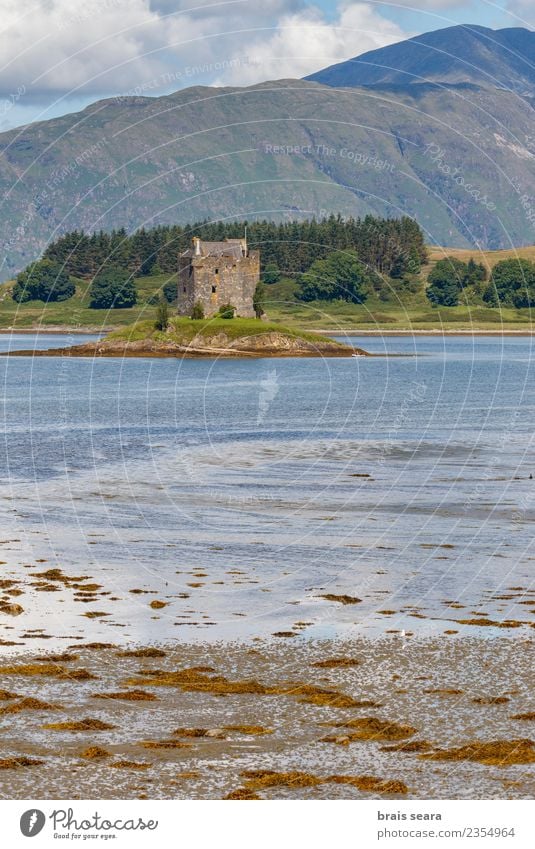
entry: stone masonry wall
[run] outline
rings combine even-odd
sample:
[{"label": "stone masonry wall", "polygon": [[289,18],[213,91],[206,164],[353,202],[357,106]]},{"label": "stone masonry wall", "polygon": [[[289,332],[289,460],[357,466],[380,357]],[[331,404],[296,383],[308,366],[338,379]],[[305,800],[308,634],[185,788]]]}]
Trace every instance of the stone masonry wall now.
[{"label": "stone masonry wall", "polygon": [[254,317],[253,298],[260,274],[260,260],[258,251],[251,251],[248,256],[238,260],[232,257],[197,257],[183,258],[179,268],[178,291],[178,311],[180,315],[191,315],[195,302],[202,302],[205,317],[214,316],[222,305],[230,303],[236,307],[236,314],[241,317]]}]

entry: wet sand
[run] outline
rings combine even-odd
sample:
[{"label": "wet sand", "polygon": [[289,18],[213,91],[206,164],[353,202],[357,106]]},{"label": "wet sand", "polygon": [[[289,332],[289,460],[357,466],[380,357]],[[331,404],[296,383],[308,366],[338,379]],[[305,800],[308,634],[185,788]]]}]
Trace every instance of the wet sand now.
[{"label": "wet sand", "polygon": [[328,799],[335,798],[532,798],[535,789],[533,727],[533,639],[503,637],[492,639],[445,637],[412,641],[393,634],[374,640],[329,641],[277,640],[227,644],[177,644],[142,650],[102,644],[72,644],[58,653],[3,658],[0,671],[0,720],[3,732],[0,764],[1,798],[246,798]]},{"label": "wet sand", "polygon": [[[254,546],[240,559],[234,551],[230,564],[225,541],[206,526],[197,532],[203,560],[198,565],[173,562],[177,543],[158,541],[171,555],[166,569],[161,555],[156,568],[148,569],[149,555],[141,551],[140,562],[117,554],[104,533],[88,533],[87,545],[101,550],[92,562],[83,564],[83,551],[68,572],[54,564],[70,559],[72,549],[58,550],[57,559],[36,558],[26,539],[9,536],[0,541],[2,576],[0,580],[0,652],[2,657],[37,651],[61,652],[68,643],[101,642],[141,643],[146,640],[171,644],[177,639],[189,643],[279,638],[299,640],[379,638],[402,633],[415,639],[458,635],[462,638],[512,636],[519,640],[532,638],[535,625],[535,590],[530,588],[531,557],[518,558],[513,570],[510,556],[495,552],[483,573],[466,580],[466,588],[449,578],[450,561],[464,568],[462,555],[454,543],[420,542],[412,553],[410,576],[404,572],[398,547],[373,544],[362,535],[360,543],[347,543],[338,549],[336,571],[321,574],[316,566],[314,577],[275,562],[275,571],[268,571],[270,561],[256,554],[260,546]],[[365,551],[365,570],[342,568],[344,551],[350,558]],[[31,546],[45,552],[52,541],[35,529]],[[147,531],[143,542],[136,527],[127,538],[133,548],[152,542]],[[418,556],[423,566],[416,570]],[[448,580],[440,584],[442,573]],[[193,532],[189,542],[197,541]]]}]

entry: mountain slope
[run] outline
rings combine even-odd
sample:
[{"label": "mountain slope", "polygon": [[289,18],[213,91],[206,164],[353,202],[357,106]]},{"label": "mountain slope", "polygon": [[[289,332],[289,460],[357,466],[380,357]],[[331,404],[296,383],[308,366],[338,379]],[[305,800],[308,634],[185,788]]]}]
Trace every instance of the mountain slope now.
[{"label": "mountain slope", "polygon": [[510,28],[495,31],[484,27],[459,25],[423,34],[402,42],[369,52],[319,71],[306,78],[326,85],[348,87],[378,85],[412,85],[423,82],[450,84],[468,83],[493,88],[504,88],[526,95],[535,95],[535,32],[520,28]]},{"label": "mountain slope", "polygon": [[201,219],[321,217],[331,212],[355,215],[415,216],[432,242],[460,247],[504,248],[533,242],[534,211],[528,198],[535,197],[535,144],[532,108],[524,97],[500,89],[464,84],[442,86],[433,84],[335,89],[312,81],[282,80],[245,88],[191,88],[160,98],[127,97],[99,101],[81,112],[0,134],[0,226],[3,240],[1,278],[6,279],[39,255],[46,244],[65,231],[140,227]]}]

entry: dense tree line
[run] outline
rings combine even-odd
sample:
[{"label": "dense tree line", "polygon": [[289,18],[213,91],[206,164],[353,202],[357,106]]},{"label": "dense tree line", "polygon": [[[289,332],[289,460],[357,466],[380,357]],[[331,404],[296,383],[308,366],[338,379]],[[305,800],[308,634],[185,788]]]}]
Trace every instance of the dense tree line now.
[{"label": "dense tree line", "polygon": [[[371,295],[390,302],[393,290],[399,295],[421,291],[423,279],[419,275],[426,253],[421,230],[410,218],[381,219],[368,216],[363,219],[343,219],[337,215],[318,221],[276,223],[264,221],[248,225],[249,247],[261,249],[262,281],[255,294],[254,305],[257,316],[263,313],[267,285],[277,283],[284,274],[293,274],[300,284],[296,294],[300,300],[344,300],[359,304]],[[189,227],[171,226],[139,231],[130,236],[124,230],[88,235],[79,231],[66,234],[48,247],[42,259],[30,265],[17,276],[12,292],[13,299],[20,303],[35,300],[46,302],[68,300],[75,292],[75,277],[90,280],[90,306],[99,309],[128,308],[137,302],[135,277],[159,273],[175,274],[178,253],[190,246],[193,233],[215,241],[242,236],[244,224],[238,222],[213,224],[202,222]],[[433,305],[453,307],[460,303],[523,308],[535,307],[535,262],[520,258],[499,261],[493,268],[489,280],[486,267],[472,258],[465,262],[452,255],[435,263],[427,278],[426,296]],[[163,315],[162,298],[169,303],[176,301],[176,281],[172,279],[147,301],[160,307]]]},{"label": "dense tree line", "polygon": [[357,253],[353,251],[336,251],[331,253],[327,259],[317,260],[312,264],[308,271],[301,276],[301,288],[299,296],[303,301],[326,300],[343,300],[355,303],[361,303],[366,299],[371,281],[367,268],[359,259]]},{"label": "dense tree line", "polygon": [[438,261],[427,277],[428,287],[425,293],[432,304],[446,306],[456,306],[462,298],[467,303],[480,300],[484,296],[485,288],[484,284],[487,279],[487,271],[483,265],[475,262],[472,257],[467,263],[450,256]]},{"label": "dense tree line", "polygon": [[134,281],[128,271],[114,267],[105,269],[95,276],[90,289],[90,307],[94,309],[107,309],[128,308],[134,306],[137,301],[137,293]]},{"label": "dense tree line", "polygon": [[14,284],[12,294],[13,300],[19,303],[23,303],[33,300],[40,300],[46,303],[67,300],[75,293],[75,287],[62,265],[46,258],[29,266],[25,270],[19,273]]},{"label": "dense tree line", "polygon": [[493,268],[489,280],[486,268],[472,258],[466,263],[451,256],[438,261],[428,276],[426,294],[429,300],[436,305],[453,307],[460,303],[471,304],[483,304],[494,307],[502,306],[520,308],[527,308],[535,306],[535,262],[521,258],[516,258],[499,261]]},{"label": "dense tree line", "polygon": [[102,231],[92,234],[76,231],[66,234],[47,247],[44,258],[60,263],[68,274],[76,277],[91,278],[105,267],[120,267],[136,277],[157,273],[175,273],[178,253],[188,248],[194,235],[213,241],[242,237],[246,225],[249,247],[261,251],[262,270],[273,265],[285,274],[301,274],[317,260],[325,259],[334,250],[356,250],[361,262],[377,272],[394,277],[418,273],[426,255],[423,234],[418,224],[410,218],[388,219],[367,216],[362,219],[345,219],[331,214],[328,218],[278,223],[268,221],[242,222],[199,222],[189,226],[172,225],[140,230],[130,235],[123,229],[107,233]]},{"label": "dense tree line", "polygon": [[484,294],[484,299],[490,306],[497,306],[501,305],[522,308],[535,306],[535,263],[526,259],[517,258],[501,261],[494,266],[490,282]]}]

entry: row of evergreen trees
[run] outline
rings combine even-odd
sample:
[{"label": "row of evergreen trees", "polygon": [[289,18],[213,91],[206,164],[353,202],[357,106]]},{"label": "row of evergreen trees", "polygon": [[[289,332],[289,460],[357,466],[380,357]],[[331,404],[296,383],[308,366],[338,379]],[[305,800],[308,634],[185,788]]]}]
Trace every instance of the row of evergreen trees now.
[{"label": "row of evergreen trees", "polygon": [[418,273],[426,255],[423,233],[417,223],[410,218],[388,219],[367,216],[362,219],[345,219],[331,214],[328,218],[278,223],[265,220],[252,222],[199,222],[189,226],[172,225],[140,230],[130,235],[123,229],[107,233],[103,231],[89,235],[79,230],[66,234],[47,247],[44,258],[60,263],[68,274],[82,278],[91,278],[105,266],[124,269],[134,276],[143,276],[158,273],[175,273],[178,253],[189,247],[193,236],[216,241],[243,236],[246,225],[250,249],[260,249],[262,268],[274,263],[285,275],[305,272],[316,260],[324,259],[334,250],[354,250],[365,265],[382,274],[395,278]]}]

